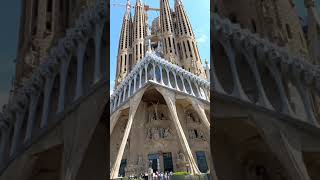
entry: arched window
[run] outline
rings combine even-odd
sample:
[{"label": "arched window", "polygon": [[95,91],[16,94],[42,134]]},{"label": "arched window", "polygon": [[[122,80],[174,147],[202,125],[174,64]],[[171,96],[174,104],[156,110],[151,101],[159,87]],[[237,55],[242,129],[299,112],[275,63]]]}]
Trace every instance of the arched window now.
[{"label": "arched window", "polygon": [[185,57],[188,58],[188,57],[186,49],[185,42],[183,42],[184,51],[185,53]]},{"label": "arched window", "polygon": [[172,50],[170,36],[168,39],[169,45],[170,53],[172,53]]},{"label": "arched window", "polygon": [[191,46],[190,48],[190,43],[191,42],[187,41],[188,47],[190,53],[190,57],[192,57]]}]

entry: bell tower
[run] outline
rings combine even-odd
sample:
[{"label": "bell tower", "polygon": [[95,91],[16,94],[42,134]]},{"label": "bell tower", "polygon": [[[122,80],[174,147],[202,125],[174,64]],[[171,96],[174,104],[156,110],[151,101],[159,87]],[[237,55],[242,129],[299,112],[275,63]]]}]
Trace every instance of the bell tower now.
[{"label": "bell tower", "polygon": [[192,29],[191,24],[185,10],[181,0],[175,0],[175,9],[177,26],[177,30],[178,50],[182,51],[180,59],[183,68],[190,72],[203,78],[206,79],[206,75],[202,64],[198,48],[194,33]]}]

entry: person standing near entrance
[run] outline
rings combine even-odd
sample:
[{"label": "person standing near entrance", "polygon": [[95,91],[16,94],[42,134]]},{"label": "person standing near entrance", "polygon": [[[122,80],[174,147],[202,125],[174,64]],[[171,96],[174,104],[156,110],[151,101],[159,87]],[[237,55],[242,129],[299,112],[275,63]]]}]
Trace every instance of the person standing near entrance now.
[{"label": "person standing near entrance", "polygon": [[149,180],[153,180],[153,170],[150,166],[148,171],[149,179]]}]

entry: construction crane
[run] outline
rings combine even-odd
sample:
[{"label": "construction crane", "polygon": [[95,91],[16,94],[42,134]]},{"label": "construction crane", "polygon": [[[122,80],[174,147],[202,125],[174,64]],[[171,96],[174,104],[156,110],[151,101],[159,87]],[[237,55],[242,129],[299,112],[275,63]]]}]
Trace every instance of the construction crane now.
[{"label": "construction crane", "polygon": [[[160,8],[153,8],[148,5],[144,5],[144,10],[147,11],[160,11]],[[114,6],[127,6],[127,4],[115,3],[111,4]],[[130,5],[131,8],[136,8],[132,5]]]}]

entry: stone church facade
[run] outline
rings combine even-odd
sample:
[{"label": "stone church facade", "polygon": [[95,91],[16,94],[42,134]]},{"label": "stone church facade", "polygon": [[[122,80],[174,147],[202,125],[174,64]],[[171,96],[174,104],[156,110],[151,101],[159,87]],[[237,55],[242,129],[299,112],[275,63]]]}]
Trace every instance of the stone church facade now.
[{"label": "stone church facade", "polygon": [[[160,8],[151,8],[160,11],[160,16],[154,19],[149,26],[148,19],[148,6],[137,0],[134,5],[127,1],[127,8],[123,18],[117,60],[116,88],[111,98],[111,129],[110,133],[111,152],[110,156],[111,172],[111,178],[149,173],[150,167],[153,172],[159,171],[164,172],[170,172],[185,171],[193,174],[208,173],[212,167],[210,151],[209,113],[210,109],[209,70],[208,66],[204,67],[202,63],[194,33],[185,8],[181,0],[174,0],[174,8],[169,7],[169,0],[160,0]],[[131,11],[133,5],[135,10],[132,18]]]}]

